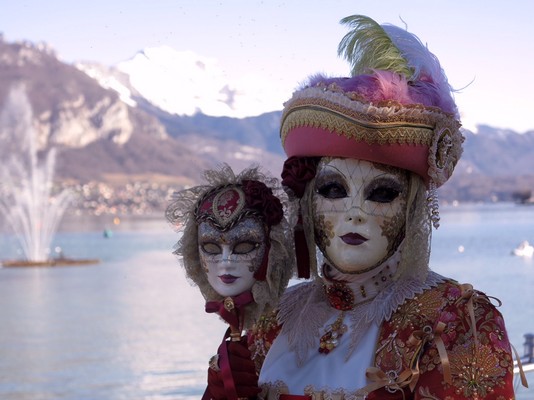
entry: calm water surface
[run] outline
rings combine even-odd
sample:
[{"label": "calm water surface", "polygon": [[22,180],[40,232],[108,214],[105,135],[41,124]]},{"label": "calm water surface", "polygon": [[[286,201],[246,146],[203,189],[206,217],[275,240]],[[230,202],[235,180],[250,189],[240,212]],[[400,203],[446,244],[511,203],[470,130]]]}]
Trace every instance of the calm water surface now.
[{"label": "calm water surface", "polygon": [[[102,263],[90,266],[20,269],[0,268],[0,400],[103,399],[199,399],[204,389],[208,358],[215,353],[226,327],[217,317],[204,313],[202,296],[187,281],[172,251],[176,236],[163,220],[125,221],[116,227],[108,221],[76,221],[65,222],[53,245],[62,247],[67,256],[99,258]],[[442,207],[442,225],[434,234],[432,260],[433,270],[469,284],[500,299],[512,344],[523,354],[523,333],[534,332],[534,260],[515,257],[509,253],[524,239],[534,243],[534,208],[509,205]],[[0,234],[0,259],[18,258],[16,244],[12,237]],[[534,389],[519,388],[518,399],[534,399]],[[109,239],[103,236],[103,229],[113,226],[113,234]],[[534,371],[528,379],[534,387]]]}]

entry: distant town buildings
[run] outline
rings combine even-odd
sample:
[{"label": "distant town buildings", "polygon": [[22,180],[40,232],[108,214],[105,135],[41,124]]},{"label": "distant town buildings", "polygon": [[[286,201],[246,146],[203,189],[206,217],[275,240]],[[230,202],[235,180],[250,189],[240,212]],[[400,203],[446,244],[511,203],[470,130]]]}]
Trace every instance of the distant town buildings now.
[{"label": "distant town buildings", "polygon": [[[73,201],[67,211],[67,214],[76,215],[92,215],[96,216],[107,215],[119,215],[144,216],[154,214],[160,214],[167,206],[170,202],[171,195],[174,191],[183,189],[180,187],[172,187],[167,184],[148,182],[135,182],[122,185],[112,185],[100,182],[90,182],[69,187],[74,192]],[[65,187],[66,183],[61,186]]]}]

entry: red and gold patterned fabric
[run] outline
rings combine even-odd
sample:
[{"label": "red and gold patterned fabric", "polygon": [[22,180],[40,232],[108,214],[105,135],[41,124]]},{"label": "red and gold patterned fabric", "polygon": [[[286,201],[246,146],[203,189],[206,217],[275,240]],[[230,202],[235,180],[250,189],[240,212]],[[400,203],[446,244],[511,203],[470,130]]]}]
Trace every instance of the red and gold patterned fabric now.
[{"label": "red and gold patterned fabric", "polygon": [[[405,370],[414,371],[413,383],[404,388],[405,399],[428,400],[491,399],[504,400],[514,399],[513,382],[513,361],[510,345],[502,316],[486,295],[472,289],[470,285],[460,285],[452,281],[448,281],[415,297],[399,307],[390,320],[383,323],[378,341],[375,361],[377,367],[387,375],[400,377]],[[402,393],[384,387],[371,393],[367,399],[403,399]],[[472,327],[474,321],[476,329]]]},{"label": "red and gold patterned fabric", "polygon": [[[367,370],[367,400],[462,400],[466,399],[487,400],[514,400],[513,379],[513,362],[511,348],[502,316],[489,297],[467,285],[461,285],[452,280],[448,280],[404,302],[394,313],[390,319],[382,323],[376,346],[375,365]],[[271,317],[264,320],[266,324],[254,330],[250,336],[253,354],[258,345],[268,350],[279,329]],[[350,370],[346,377],[350,380]]]}]

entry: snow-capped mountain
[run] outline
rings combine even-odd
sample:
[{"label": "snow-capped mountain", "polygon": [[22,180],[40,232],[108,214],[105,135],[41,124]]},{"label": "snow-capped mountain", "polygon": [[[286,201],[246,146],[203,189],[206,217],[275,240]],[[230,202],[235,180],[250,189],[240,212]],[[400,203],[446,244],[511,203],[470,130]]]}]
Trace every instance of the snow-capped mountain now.
[{"label": "snow-capped mountain", "polygon": [[132,106],[136,105],[136,99],[141,98],[157,108],[170,114],[189,116],[199,113],[211,116],[224,116],[238,118],[257,115],[281,109],[283,100],[288,97],[289,93],[281,91],[266,80],[252,74],[242,74],[237,81],[231,81],[216,59],[201,56],[191,51],[178,52],[167,45],[143,49],[130,59],[112,67],[90,64],[77,64],[78,68],[99,81],[102,86],[117,91],[123,101]]},{"label": "snow-capped mountain", "polygon": [[[29,42],[5,42],[0,35],[0,159],[4,160],[13,146],[20,146],[9,141],[3,133],[11,128],[18,115],[32,115],[39,151],[53,147],[58,149],[56,178],[81,182],[108,180],[110,176],[138,176],[144,174],[155,174],[191,183],[199,180],[203,170],[221,162],[226,162],[239,171],[253,161],[260,162],[272,171],[280,171],[283,156],[269,151],[269,142],[277,138],[278,117],[272,113],[242,119],[211,117],[201,114],[189,117],[170,115],[151,105],[130,85],[130,77],[117,69],[93,63],[75,67],[58,59],[55,52],[46,46]],[[29,102],[16,101],[24,92]],[[240,137],[244,137],[249,141],[241,142]]]},{"label": "snow-capped mountain", "polygon": [[[285,99],[290,95],[273,87],[262,92],[260,83],[273,85],[271,80],[244,76],[238,81],[230,82],[215,60],[204,58],[190,52],[179,53],[167,47],[144,50],[130,60],[113,67],[94,64],[73,65],[62,62],[48,46],[26,42],[10,43],[3,41],[0,34],[0,112],[4,107],[14,84],[24,83],[32,109],[40,149],[52,145],[61,148],[57,164],[57,177],[82,182],[107,179],[119,175],[134,177],[149,173],[195,183],[205,168],[225,161],[238,171],[253,162],[259,163],[275,176],[279,175],[284,158],[279,139],[280,106],[269,106],[263,99],[276,99],[268,94],[274,92]],[[534,187],[533,161],[534,131],[521,134],[479,125],[477,135],[465,130],[464,154],[441,198],[465,200],[509,199],[512,192]],[[7,148],[0,138],[0,159]]]}]

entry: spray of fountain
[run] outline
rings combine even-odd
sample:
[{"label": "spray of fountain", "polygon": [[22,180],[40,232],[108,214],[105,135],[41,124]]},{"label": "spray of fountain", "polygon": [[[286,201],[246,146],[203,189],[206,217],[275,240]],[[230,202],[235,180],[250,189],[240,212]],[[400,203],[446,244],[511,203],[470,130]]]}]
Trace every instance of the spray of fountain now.
[{"label": "spray of fountain", "polygon": [[46,262],[50,257],[50,247],[60,221],[71,199],[71,192],[66,189],[55,194],[52,193],[56,153],[56,149],[52,148],[45,152],[38,152],[36,131],[33,124],[33,112],[23,84],[17,84],[12,87],[6,99],[0,118],[0,141],[2,149],[2,162],[0,166],[0,212],[13,231],[22,249],[27,262]]}]

